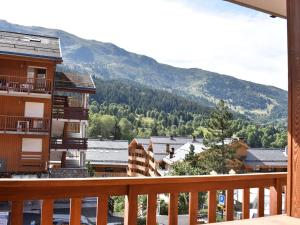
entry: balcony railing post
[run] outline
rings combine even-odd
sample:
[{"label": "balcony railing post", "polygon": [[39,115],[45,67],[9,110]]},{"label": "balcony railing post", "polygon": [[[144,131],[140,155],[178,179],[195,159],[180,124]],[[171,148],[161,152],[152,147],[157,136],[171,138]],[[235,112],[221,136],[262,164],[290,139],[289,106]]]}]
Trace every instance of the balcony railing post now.
[{"label": "balcony railing post", "polygon": [[208,222],[211,223],[212,223],[216,222],[216,190],[211,190],[209,191],[208,192]]},{"label": "balcony railing post", "polygon": [[11,224],[14,225],[23,225],[23,201],[12,201],[11,212]]},{"label": "balcony railing post", "polygon": [[282,208],[282,188],[281,183],[279,179],[276,179],[275,184],[275,185],[270,187],[270,215],[276,215],[281,214]]},{"label": "balcony railing post", "polygon": [[266,188],[262,187],[259,187],[258,192],[258,217],[264,217],[264,189]]},{"label": "balcony railing post", "polygon": [[189,224],[191,225],[195,225],[197,224],[198,208],[198,192],[190,192],[189,195]]},{"label": "balcony railing post", "polygon": [[75,225],[81,225],[81,198],[72,198],[70,201],[70,224]]},{"label": "balcony railing post", "polygon": [[156,222],[156,212],[157,198],[157,194],[148,194],[147,203],[147,225],[154,225],[158,224]]},{"label": "balcony railing post", "polygon": [[169,196],[169,206],[168,211],[169,221],[169,225],[178,225],[178,193],[170,193]]},{"label": "balcony railing post", "polygon": [[243,191],[243,198],[242,207],[243,219],[249,219],[250,211],[249,213],[250,203],[250,188],[244,188]]},{"label": "balcony railing post", "polygon": [[53,200],[43,200],[42,204],[41,219],[41,224],[44,225],[53,225]]},{"label": "balcony railing post", "polygon": [[104,195],[100,196],[99,196],[97,200],[97,221],[96,225],[107,225],[108,213],[108,196]]},{"label": "balcony railing post", "polygon": [[138,207],[137,198],[137,193],[134,187],[130,186],[129,187],[128,193],[125,197],[125,201],[124,220],[124,224],[127,225],[133,225],[137,224],[137,211]]},{"label": "balcony railing post", "polygon": [[232,221],[233,219],[234,203],[234,190],[232,189],[230,189],[226,191],[226,221]]}]

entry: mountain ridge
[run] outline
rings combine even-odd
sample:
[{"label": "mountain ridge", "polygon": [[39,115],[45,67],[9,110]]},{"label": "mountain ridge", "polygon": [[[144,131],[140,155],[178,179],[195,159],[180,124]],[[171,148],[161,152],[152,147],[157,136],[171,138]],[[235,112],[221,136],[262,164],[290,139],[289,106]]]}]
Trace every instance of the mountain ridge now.
[{"label": "mountain ridge", "polygon": [[181,68],[161,63],[150,57],[130,52],[111,43],[106,43],[94,40],[87,40],[61,30],[50,29],[34,26],[30,27],[13,24],[0,20],[0,29],[21,32],[42,34],[60,37],[64,63],[63,70],[74,70],[83,73],[89,73],[95,76],[106,80],[113,79],[120,79],[129,82],[130,80],[154,89],[160,89],[184,97],[189,100],[195,101],[212,108],[220,99],[224,100],[230,105],[231,109],[239,113],[243,114],[251,119],[266,122],[281,120],[286,120],[287,116],[287,92],[274,86],[259,84],[249,81],[242,80],[229,75],[220,74],[196,68]]}]

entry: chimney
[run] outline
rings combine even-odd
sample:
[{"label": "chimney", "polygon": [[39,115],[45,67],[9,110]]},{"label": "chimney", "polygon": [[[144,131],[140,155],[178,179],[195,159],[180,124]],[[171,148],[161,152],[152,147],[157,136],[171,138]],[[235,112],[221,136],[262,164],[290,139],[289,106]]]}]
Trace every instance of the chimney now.
[{"label": "chimney", "polygon": [[175,149],[173,148],[171,148],[170,157],[170,159],[174,157]]},{"label": "chimney", "polygon": [[196,138],[195,135],[192,135],[192,142],[196,142]]},{"label": "chimney", "polygon": [[170,152],[170,144],[166,144],[166,153],[169,154]]}]

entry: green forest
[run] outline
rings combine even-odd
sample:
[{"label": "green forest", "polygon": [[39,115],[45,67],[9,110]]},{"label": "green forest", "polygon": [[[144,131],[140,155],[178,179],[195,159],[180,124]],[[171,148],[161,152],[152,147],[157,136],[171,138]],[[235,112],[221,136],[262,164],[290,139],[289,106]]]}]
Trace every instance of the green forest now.
[{"label": "green forest", "polygon": [[[133,83],[130,84],[119,81],[104,81],[99,79],[95,79],[95,83],[97,88],[97,93],[91,97],[90,112],[89,137],[98,137],[118,139],[126,139],[130,141],[135,137],[142,137],[147,138],[151,136],[189,136],[193,135],[205,138],[211,136],[208,127],[209,118],[213,108],[204,107],[196,102],[175,95],[164,91],[150,89]],[[287,128],[285,123],[267,124],[258,124],[238,114],[233,114],[231,125],[232,136],[243,137],[250,147],[262,147],[267,148],[271,147],[282,148],[287,145]]]}]

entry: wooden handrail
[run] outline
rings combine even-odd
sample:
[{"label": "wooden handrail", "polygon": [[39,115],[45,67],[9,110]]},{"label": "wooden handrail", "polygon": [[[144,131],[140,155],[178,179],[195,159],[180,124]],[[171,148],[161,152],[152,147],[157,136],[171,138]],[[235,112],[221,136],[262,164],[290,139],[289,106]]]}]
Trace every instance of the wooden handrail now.
[{"label": "wooden handrail", "polygon": [[[96,224],[107,224],[107,208],[106,203],[100,203],[110,196],[126,195],[125,214],[125,224],[130,225],[136,224],[137,216],[137,199],[138,195],[148,195],[148,213],[147,224],[154,225],[156,220],[156,196],[160,193],[170,193],[169,221],[171,225],[177,224],[177,204],[178,194],[182,192],[190,192],[190,224],[196,224],[198,219],[196,219],[198,203],[198,192],[209,191],[209,204],[208,208],[209,216],[208,221],[213,223],[216,219],[216,190],[229,190],[226,201],[227,207],[231,212],[226,216],[228,220],[232,220],[233,198],[233,189],[244,189],[243,215],[246,219],[249,214],[249,188],[267,188],[274,189],[278,192],[271,194],[271,202],[278,202],[271,205],[271,211],[277,214],[281,214],[281,194],[282,186],[286,185],[287,173],[265,173],[263,174],[220,175],[214,176],[194,176],[172,177],[116,178],[97,178],[75,179],[39,179],[35,180],[23,179],[1,179],[0,184],[0,201],[11,201],[16,203],[14,209],[14,215],[19,215],[23,212],[18,209],[19,203],[26,200],[43,200],[44,211],[52,210],[52,201],[56,199],[67,198],[71,198],[71,217],[74,224],[78,224],[81,205],[81,199],[87,197],[99,197],[97,217],[100,221]],[[42,214],[44,221],[50,221],[45,212]],[[16,217],[11,219],[14,221],[19,222]],[[262,207],[261,202],[258,207]],[[49,215],[52,215],[50,211]]]}]

